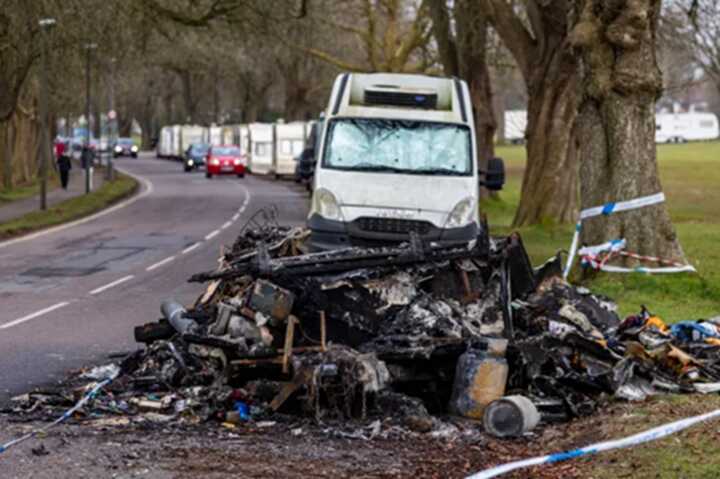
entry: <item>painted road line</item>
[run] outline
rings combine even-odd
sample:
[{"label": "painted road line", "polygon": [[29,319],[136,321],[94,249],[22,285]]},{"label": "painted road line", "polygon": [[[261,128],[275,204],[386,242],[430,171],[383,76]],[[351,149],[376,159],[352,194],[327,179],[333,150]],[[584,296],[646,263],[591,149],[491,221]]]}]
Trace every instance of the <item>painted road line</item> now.
[{"label": "painted road line", "polygon": [[90,216],[54,227],[46,229],[24,236],[14,239],[0,242],[0,249],[18,243],[38,238],[89,222],[126,207],[146,196],[153,193],[154,189],[152,182],[145,178],[131,173],[121,168],[115,167],[116,170],[133,178],[144,185],[144,189],[141,193],[111,207],[103,210]]},{"label": "painted road line", "polygon": [[96,295],[116,286],[129,281],[134,278],[134,275],[129,275],[122,278],[90,291],[90,295]]},{"label": "painted road line", "polygon": [[221,228],[223,230],[229,228],[231,225],[232,227],[232,221],[227,221],[229,222],[224,223]]},{"label": "painted road line", "polygon": [[66,306],[70,304],[69,302],[61,302],[49,307],[18,319],[2,325],[0,325],[0,329],[6,329],[36,318],[61,308]]},{"label": "painted road line", "polygon": [[169,257],[164,259],[146,268],[146,271],[151,271],[164,265],[174,260],[176,256],[171,256]]},{"label": "painted road line", "polygon": [[240,215],[239,213],[236,213],[234,216],[233,214],[232,221],[237,221],[239,219]]},{"label": "painted road line", "polygon": [[207,241],[209,241],[220,233],[220,230],[215,230],[213,231],[207,235],[206,235],[204,239]]},{"label": "painted road line", "polygon": [[181,251],[181,254],[187,254],[193,251],[201,246],[201,242],[197,242]]}]

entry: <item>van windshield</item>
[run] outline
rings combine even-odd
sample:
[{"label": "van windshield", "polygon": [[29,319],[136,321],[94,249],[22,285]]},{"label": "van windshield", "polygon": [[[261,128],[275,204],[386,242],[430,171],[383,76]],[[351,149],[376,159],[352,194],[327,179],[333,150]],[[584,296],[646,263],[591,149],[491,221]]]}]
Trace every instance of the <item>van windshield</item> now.
[{"label": "van windshield", "polygon": [[472,160],[470,131],[466,126],[418,121],[379,119],[334,119],[329,125],[323,162],[324,168],[364,171],[371,171],[416,174],[426,174],[468,176],[472,174]]}]

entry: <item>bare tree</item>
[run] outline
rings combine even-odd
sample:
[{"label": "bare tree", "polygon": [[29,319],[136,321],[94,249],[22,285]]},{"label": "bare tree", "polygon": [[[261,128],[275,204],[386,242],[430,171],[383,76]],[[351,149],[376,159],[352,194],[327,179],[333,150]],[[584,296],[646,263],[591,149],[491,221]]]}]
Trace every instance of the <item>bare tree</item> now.
[{"label": "bare tree", "polygon": [[[582,54],[583,75],[582,80],[584,92],[578,124],[582,166],[580,171],[582,208],[586,208],[653,195],[662,191],[656,159],[655,134],[655,103],[662,91],[662,75],[658,67],[656,48],[658,21],[661,11],[662,0],[625,0],[610,2],[595,0],[580,0],[576,6],[577,22],[571,34],[571,42]],[[605,217],[591,218],[584,225],[582,239],[587,244],[599,244],[611,239],[624,238],[628,241],[628,248],[638,253],[683,261],[684,256],[664,203]]]},{"label": "bare tree", "polygon": [[574,221],[577,210],[577,156],[572,139],[576,115],[580,98],[579,90],[577,58],[567,40],[570,27],[568,20],[571,2],[564,0],[547,1],[531,0],[525,1],[523,10],[507,0],[482,0],[483,7],[488,10],[491,23],[515,59],[526,83],[528,92],[527,163],[522,184],[521,198],[514,221],[515,226],[534,224],[549,221],[564,223]]}]

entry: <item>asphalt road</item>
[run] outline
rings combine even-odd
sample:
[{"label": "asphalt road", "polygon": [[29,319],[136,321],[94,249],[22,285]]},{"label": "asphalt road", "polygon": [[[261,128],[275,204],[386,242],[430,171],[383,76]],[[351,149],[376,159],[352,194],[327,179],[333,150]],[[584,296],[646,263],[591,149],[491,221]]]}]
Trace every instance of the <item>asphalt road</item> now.
[{"label": "asphalt road", "polygon": [[108,213],[76,225],[9,244],[0,244],[0,404],[10,396],[57,381],[70,369],[104,361],[109,353],[129,351],[138,347],[133,338],[133,327],[158,318],[160,302],[169,297],[189,305],[203,292],[203,286],[185,281],[192,273],[213,269],[223,245],[230,245],[249,216],[259,209],[274,204],[279,208],[281,222],[285,224],[303,224],[309,203],[307,192],[292,182],[247,176],[243,179],[230,176],[207,180],[202,172],[185,174],[180,164],[144,154],[137,159],[118,159],[115,164],[142,180],[143,189],[137,196]]}]

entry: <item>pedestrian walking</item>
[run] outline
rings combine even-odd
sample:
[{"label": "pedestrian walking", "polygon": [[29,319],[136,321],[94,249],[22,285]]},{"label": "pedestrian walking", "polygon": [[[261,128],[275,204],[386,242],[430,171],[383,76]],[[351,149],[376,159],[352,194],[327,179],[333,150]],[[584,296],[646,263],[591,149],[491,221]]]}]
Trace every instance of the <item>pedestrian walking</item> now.
[{"label": "pedestrian walking", "polygon": [[64,141],[58,141],[55,146],[56,161],[60,175],[62,189],[67,190],[69,179],[69,174],[72,167],[70,158],[69,149]]}]

